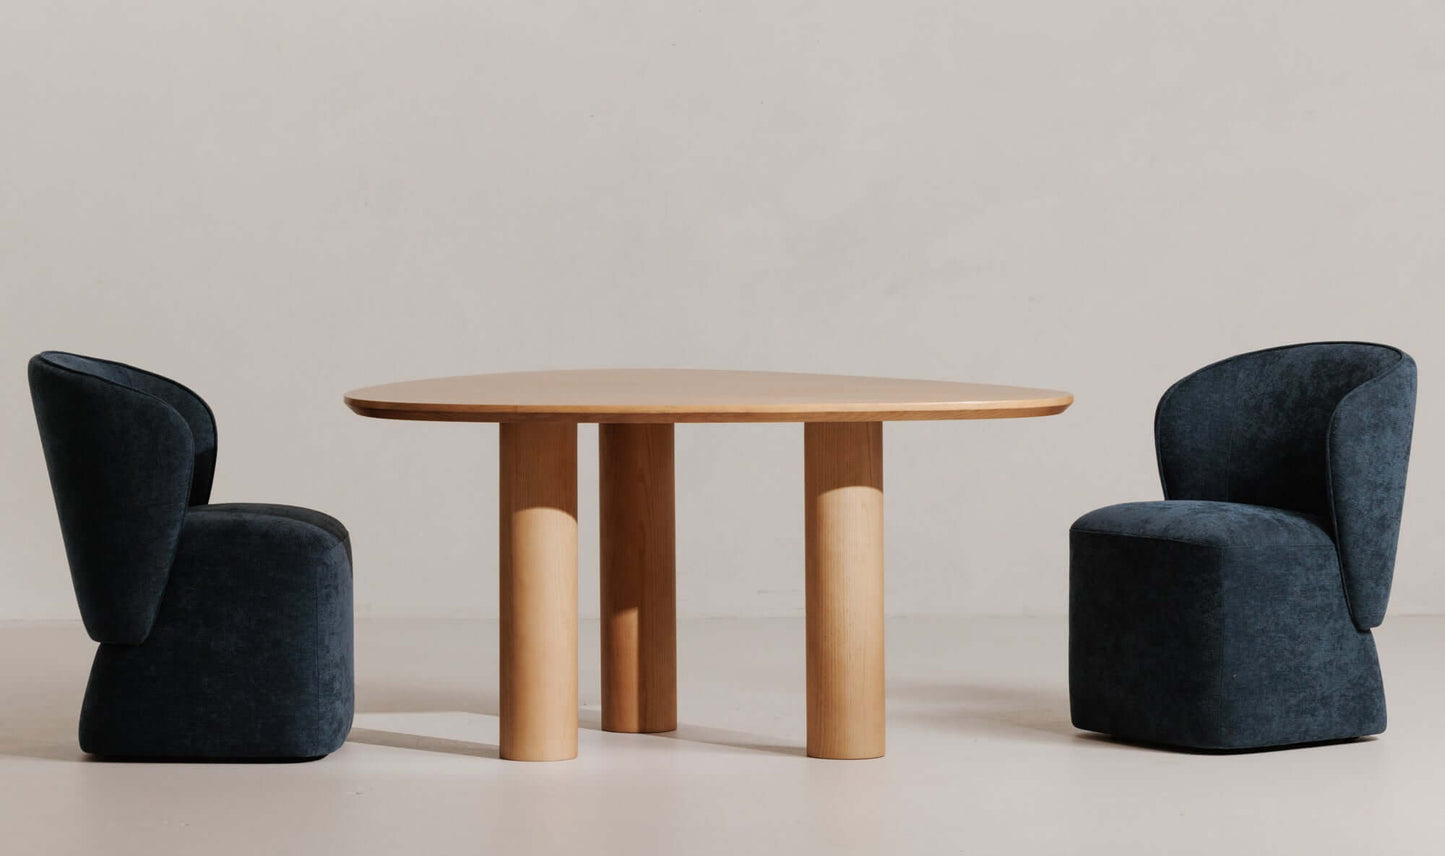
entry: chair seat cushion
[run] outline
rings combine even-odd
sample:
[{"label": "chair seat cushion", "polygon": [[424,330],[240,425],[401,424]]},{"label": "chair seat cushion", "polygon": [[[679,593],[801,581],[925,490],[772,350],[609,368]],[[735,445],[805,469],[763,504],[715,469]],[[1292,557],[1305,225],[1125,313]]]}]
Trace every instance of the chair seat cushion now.
[{"label": "chair seat cushion", "polygon": [[1291,547],[1333,547],[1327,521],[1315,515],[1261,506],[1224,502],[1176,500],[1124,503],[1101,508],[1084,515],[1071,528],[1076,532],[1144,538],[1218,548],[1237,547],[1254,549],[1266,546]]},{"label": "chair seat cushion", "polygon": [[202,514],[224,514],[240,517],[255,517],[261,523],[288,521],[304,524],[319,530],[329,536],[333,543],[347,542],[349,538],[347,530],[339,520],[319,511],[303,507],[264,503],[221,503],[208,505],[194,506],[188,509],[187,515]]}]

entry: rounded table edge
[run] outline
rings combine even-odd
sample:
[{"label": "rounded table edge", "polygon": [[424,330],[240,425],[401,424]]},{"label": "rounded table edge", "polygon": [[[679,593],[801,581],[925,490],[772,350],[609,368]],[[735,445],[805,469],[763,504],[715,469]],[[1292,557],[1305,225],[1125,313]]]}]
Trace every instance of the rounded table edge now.
[{"label": "rounded table edge", "polygon": [[1001,402],[987,402],[966,406],[948,403],[911,405],[880,410],[870,404],[832,409],[810,410],[789,405],[775,408],[743,407],[707,410],[586,407],[564,407],[457,404],[434,404],[421,407],[406,402],[381,402],[344,396],[344,403],[356,414],[371,418],[417,421],[501,423],[539,421],[633,424],[906,421],[933,421],[1038,417],[1056,415],[1068,409],[1075,402],[1072,394],[1063,393],[1047,398]]}]

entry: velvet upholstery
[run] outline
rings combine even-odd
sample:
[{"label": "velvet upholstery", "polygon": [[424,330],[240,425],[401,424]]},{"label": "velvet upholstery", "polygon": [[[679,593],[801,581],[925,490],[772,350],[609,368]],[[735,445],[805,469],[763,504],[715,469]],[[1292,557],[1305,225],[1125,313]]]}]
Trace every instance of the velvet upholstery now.
[{"label": "velvet upholstery", "polygon": [[1381,732],[1385,727],[1381,679],[1371,635],[1354,627],[1340,589],[1340,572],[1335,546],[1318,519],[1302,513],[1231,503],[1174,501],[1133,503],[1102,508],[1082,517],[1071,531],[1070,676],[1072,714],[1075,726],[1143,741],[1208,749],[1239,749],[1340,739]]},{"label": "velvet upholstery", "polygon": [[197,395],[170,380],[121,364],[48,351],[30,360],[31,391],[75,588],[87,630],[99,645],[82,707],[79,738],[83,750],[102,756],[225,759],[292,759],[324,756],[339,747],[350,728],[354,706],[351,555],[348,533],[338,521],[320,512],[282,505],[209,504],[217,437],[211,411]]},{"label": "velvet upholstery", "polygon": [[1165,500],[1196,499],[1264,505],[1327,517],[1337,540],[1352,616],[1362,630],[1383,621],[1392,577],[1412,431],[1416,380],[1415,361],[1398,349],[1365,343],[1316,343],[1275,348],[1230,358],[1195,372],[1172,386],[1159,401],[1155,423],[1157,454]]},{"label": "velvet upholstery", "polygon": [[78,603],[88,633],[98,642],[139,645],[151,629],[174,555],[184,514],[193,492],[196,441],[187,420],[167,401],[138,387],[118,382],[119,368],[97,360],[94,372],[78,370],[79,362],[71,355],[41,354],[30,361],[28,372],[31,392]]},{"label": "velvet upholstery", "polygon": [[1265,350],[1216,363],[1183,379],[1163,395],[1156,414],[1157,455],[1166,501],[1113,505],[1082,516],[1070,531],[1070,687],[1072,718],[1076,727],[1141,741],[1202,749],[1250,749],[1360,737],[1385,730],[1384,689],[1370,629],[1383,619],[1393,572],[1413,418],[1416,365],[1397,349],[1357,343],[1318,343]]}]

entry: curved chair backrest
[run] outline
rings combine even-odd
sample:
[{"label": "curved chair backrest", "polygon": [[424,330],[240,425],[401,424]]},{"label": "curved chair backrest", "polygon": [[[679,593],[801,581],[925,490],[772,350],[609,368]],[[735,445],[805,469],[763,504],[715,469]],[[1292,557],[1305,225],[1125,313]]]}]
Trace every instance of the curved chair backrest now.
[{"label": "curved chair backrest", "polygon": [[1165,498],[1223,501],[1267,506],[1316,514],[1332,532],[1340,555],[1345,592],[1355,624],[1363,630],[1383,622],[1392,579],[1413,424],[1416,384],[1415,361],[1397,348],[1365,343],[1333,342],[1286,346],[1235,356],[1204,368],[1175,383],[1160,400],[1155,419],[1156,451]]},{"label": "curved chair backrest", "polygon": [[187,506],[208,502],[216,454],[216,434],[213,416],[205,402],[187,388],[165,378],[123,364],[59,352],[45,352],[29,360],[29,384],[78,603],[88,633],[98,642],[138,645],[149,634],[167,579]]}]

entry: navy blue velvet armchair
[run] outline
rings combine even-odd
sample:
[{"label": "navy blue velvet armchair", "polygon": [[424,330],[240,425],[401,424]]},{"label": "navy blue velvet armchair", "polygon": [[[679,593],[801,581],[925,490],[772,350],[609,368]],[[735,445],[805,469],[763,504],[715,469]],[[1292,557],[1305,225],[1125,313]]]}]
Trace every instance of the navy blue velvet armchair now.
[{"label": "navy blue velvet armchair", "polygon": [[79,737],[82,750],[102,756],[215,759],[303,759],[324,756],[342,745],[354,716],[351,545],[345,527],[327,515],[297,507],[255,504],[208,504],[216,457],[216,430],[211,410],[199,396],[174,381],[122,364],[58,352],[45,352],[29,361],[29,383],[77,600],[87,633],[99,643],[81,711]]},{"label": "navy blue velvet armchair", "polygon": [[1202,369],[1171,386],[1158,405],[1155,427],[1157,454],[1165,501],[1118,504],[1083,515],[1070,530],[1070,692],[1074,726],[1137,741],[1208,750],[1241,750],[1348,739],[1380,733],[1386,725],[1383,685],[1371,629],[1383,622],[1392,580],[1414,416],[1416,368],[1412,358],[1395,348],[1361,343],[1315,343],[1276,348],[1234,357]]}]

